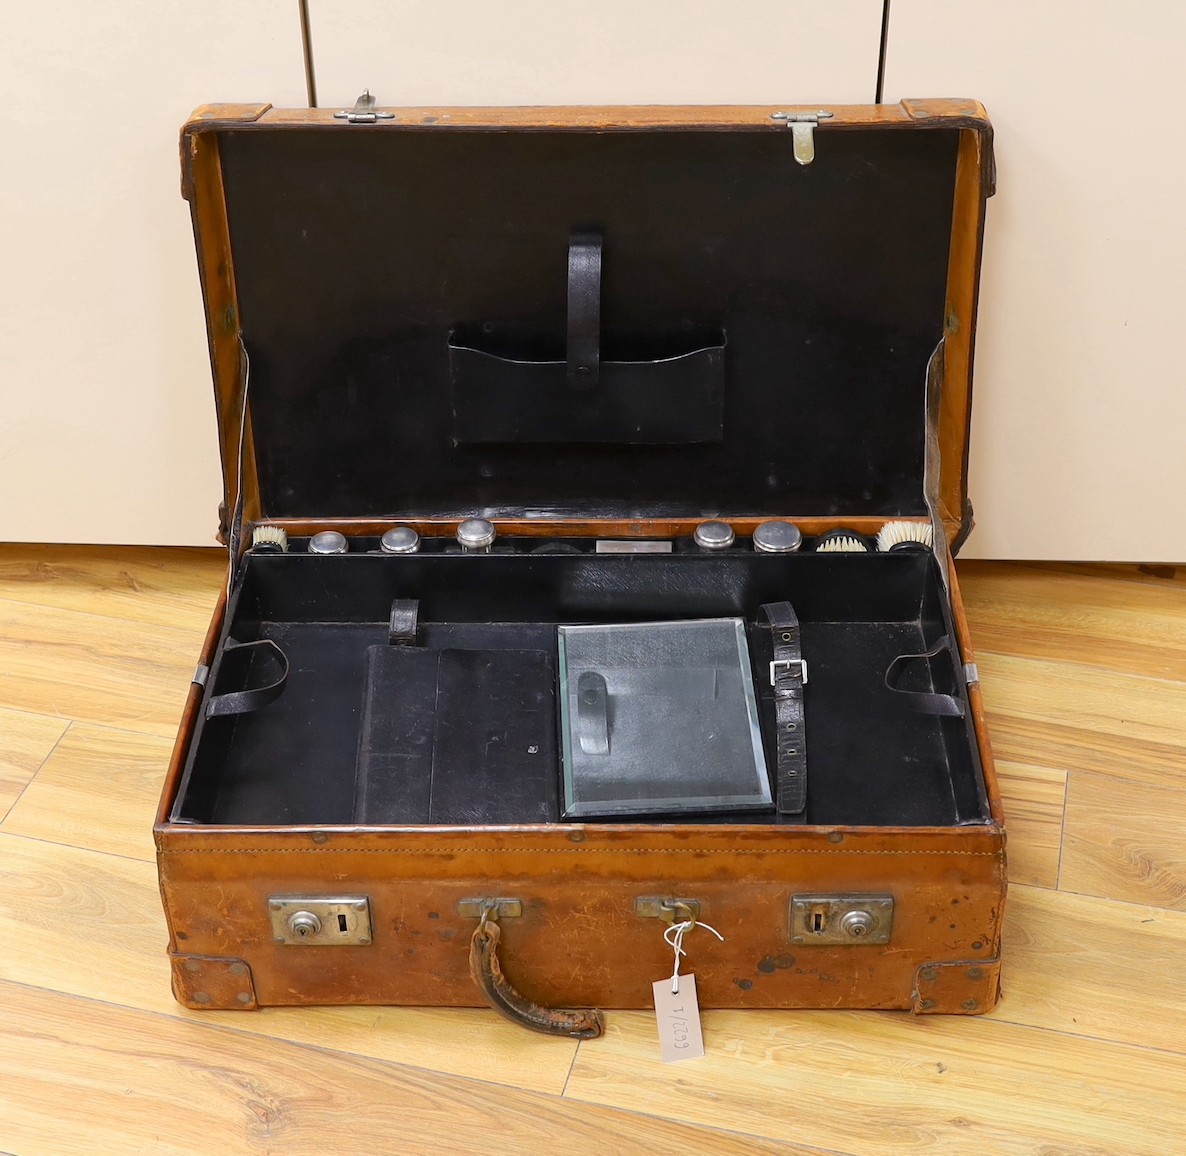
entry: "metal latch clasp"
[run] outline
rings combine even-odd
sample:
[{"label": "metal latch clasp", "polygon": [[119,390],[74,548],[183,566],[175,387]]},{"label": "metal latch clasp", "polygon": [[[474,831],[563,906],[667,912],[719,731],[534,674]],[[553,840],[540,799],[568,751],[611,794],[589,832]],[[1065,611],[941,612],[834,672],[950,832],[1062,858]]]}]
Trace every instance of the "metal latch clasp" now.
[{"label": "metal latch clasp", "polygon": [[522,916],[523,908],[522,901],[517,898],[480,897],[460,900],[457,905],[458,915],[463,918],[476,918],[484,921],[489,920],[498,921],[505,918],[517,918]]},{"label": "metal latch clasp", "polygon": [[658,918],[669,924],[688,922],[694,925],[698,921],[701,911],[700,900],[657,897],[638,897],[635,902],[635,915],[642,918]]},{"label": "metal latch clasp", "polygon": [[334,113],[335,119],[343,119],[352,124],[365,123],[374,123],[379,120],[394,119],[394,113],[376,110],[376,98],[366,89],[358,98],[352,111],[343,110]]},{"label": "metal latch clasp", "polygon": [[777,112],[771,113],[771,119],[784,121],[791,130],[793,138],[792,144],[794,158],[801,165],[810,165],[815,157],[814,130],[820,120],[831,118],[834,114],[825,110],[818,110],[813,113],[797,113]]}]

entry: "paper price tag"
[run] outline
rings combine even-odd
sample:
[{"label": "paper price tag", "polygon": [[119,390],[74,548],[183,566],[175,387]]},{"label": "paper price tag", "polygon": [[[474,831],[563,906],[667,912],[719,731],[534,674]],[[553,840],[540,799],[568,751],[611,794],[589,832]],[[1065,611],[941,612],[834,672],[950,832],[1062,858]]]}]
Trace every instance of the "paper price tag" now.
[{"label": "paper price tag", "polygon": [[701,1057],[705,1055],[694,974],[679,975],[677,993],[672,992],[673,981],[671,977],[652,983],[662,1061],[666,1063]]}]

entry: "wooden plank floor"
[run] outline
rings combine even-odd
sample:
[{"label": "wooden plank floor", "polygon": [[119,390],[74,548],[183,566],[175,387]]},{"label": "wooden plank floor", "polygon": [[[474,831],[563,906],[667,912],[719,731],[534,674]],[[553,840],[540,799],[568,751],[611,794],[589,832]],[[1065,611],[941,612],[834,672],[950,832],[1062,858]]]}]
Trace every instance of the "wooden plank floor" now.
[{"label": "wooden plank floor", "polygon": [[1186,1138],[1186,578],[1165,570],[971,563],[960,567],[1006,798],[1013,883],[1007,917],[1003,1003],[987,1018],[951,1018],[844,1012],[706,1012],[705,1059],[663,1067],[647,1014],[609,1012],[607,1037],[584,1045],[532,1036],[481,1010],[323,1009],[195,1014],[171,1000],[149,830],[172,733],[223,571],[219,551],[0,546],[0,1151],[25,1156],[53,1153],[546,1153],[585,1149],[614,1153],[1184,1153]]}]

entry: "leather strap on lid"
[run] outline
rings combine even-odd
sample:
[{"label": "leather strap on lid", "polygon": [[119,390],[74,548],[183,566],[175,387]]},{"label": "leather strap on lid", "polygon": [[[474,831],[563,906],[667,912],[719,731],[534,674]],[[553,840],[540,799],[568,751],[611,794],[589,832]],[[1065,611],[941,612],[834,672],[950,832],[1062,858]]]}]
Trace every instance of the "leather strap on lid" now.
[{"label": "leather strap on lid", "polygon": [[773,659],[769,668],[769,678],[774,691],[777,729],[776,740],[776,805],[779,814],[804,816],[807,796],[807,768],[804,719],[804,687],[807,681],[806,663],[802,660],[799,621],[789,601],[761,606],[758,619],[770,629],[773,646]]},{"label": "leather strap on lid", "polygon": [[582,390],[594,388],[598,382],[600,363],[600,323],[602,248],[601,234],[577,232],[571,235],[568,259],[567,340],[567,375],[570,386]]}]

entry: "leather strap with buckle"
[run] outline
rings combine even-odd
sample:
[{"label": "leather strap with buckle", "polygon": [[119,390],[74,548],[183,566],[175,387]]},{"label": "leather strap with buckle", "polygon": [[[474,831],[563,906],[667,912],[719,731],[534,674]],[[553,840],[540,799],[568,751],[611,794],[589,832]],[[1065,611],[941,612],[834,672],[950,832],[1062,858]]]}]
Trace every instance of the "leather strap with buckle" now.
[{"label": "leather strap with buckle", "polygon": [[807,682],[807,665],[801,654],[800,629],[798,618],[789,601],[763,605],[758,614],[771,631],[773,658],[769,665],[770,684],[773,688],[777,729],[776,738],[776,806],[779,814],[804,817],[806,808],[807,770],[804,717],[804,688]]}]

